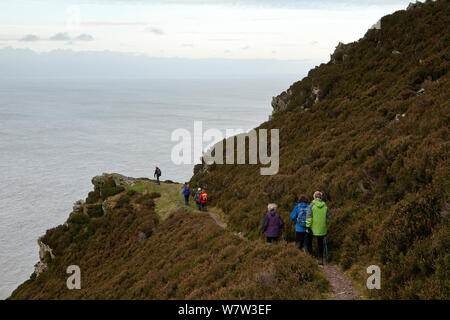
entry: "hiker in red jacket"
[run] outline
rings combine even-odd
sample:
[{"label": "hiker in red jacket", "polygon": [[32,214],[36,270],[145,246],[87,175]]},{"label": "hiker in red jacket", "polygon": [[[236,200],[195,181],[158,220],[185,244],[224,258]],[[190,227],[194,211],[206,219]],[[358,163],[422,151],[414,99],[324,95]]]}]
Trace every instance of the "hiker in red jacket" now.
[{"label": "hiker in red jacket", "polygon": [[207,204],[209,197],[205,190],[204,189],[200,195],[200,197],[201,211],[207,211]]}]

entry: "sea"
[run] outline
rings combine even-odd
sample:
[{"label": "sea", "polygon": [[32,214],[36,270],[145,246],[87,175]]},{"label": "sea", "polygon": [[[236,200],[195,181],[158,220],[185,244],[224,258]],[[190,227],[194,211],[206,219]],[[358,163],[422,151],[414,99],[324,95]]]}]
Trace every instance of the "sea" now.
[{"label": "sea", "polygon": [[172,151],[177,142],[172,140],[173,131],[184,128],[193,135],[195,121],[201,121],[203,130],[218,129],[225,135],[226,129],[236,129],[249,130],[268,120],[272,111],[271,100],[299,79],[298,75],[245,77],[236,79],[20,79],[0,80],[0,299],[6,299],[18,285],[29,279],[39,258],[37,240],[47,230],[65,222],[75,201],[86,198],[88,192],[93,189],[91,182],[93,176],[112,172],[134,177],[152,177],[156,164],[162,169],[162,181],[167,179],[178,182],[188,181],[193,173],[193,163],[178,165],[171,159]]}]

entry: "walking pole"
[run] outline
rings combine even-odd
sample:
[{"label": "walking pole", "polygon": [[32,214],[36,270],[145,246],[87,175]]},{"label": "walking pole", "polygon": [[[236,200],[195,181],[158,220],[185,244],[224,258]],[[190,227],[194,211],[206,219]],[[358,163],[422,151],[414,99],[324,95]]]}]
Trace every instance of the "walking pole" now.
[{"label": "walking pole", "polygon": [[328,251],[327,246],[326,235],[324,238],[325,243],[325,247],[326,259],[327,265],[328,263]]}]

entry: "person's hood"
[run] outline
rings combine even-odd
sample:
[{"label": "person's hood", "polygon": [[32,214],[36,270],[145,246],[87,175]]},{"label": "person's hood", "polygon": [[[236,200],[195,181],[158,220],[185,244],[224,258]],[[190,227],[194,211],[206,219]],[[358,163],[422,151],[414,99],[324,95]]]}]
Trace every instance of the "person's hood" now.
[{"label": "person's hood", "polygon": [[304,208],[309,206],[309,204],[304,202],[302,202],[298,204],[299,207]]},{"label": "person's hood", "polygon": [[323,201],[319,200],[313,200],[314,206],[315,204],[318,208],[322,208],[325,204]]},{"label": "person's hood", "polygon": [[269,213],[272,217],[276,215],[278,213],[274,210],[271,210]]}]

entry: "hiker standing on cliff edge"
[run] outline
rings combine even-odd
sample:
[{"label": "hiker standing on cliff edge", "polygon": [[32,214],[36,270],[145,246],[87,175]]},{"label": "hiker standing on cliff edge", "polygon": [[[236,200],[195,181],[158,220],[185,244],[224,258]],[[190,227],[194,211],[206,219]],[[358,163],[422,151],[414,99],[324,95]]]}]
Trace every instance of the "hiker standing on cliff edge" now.
[{"label": "hiker standing on cliff edge", "polygon": [[280,215],[276,212],[277,206],[276,204],[268,204],[268,211],[263,222],[262,233],[266,233],[266,239],[268,243],[274,242],[278,241],[279,235],[280,237],[280,232],[283,227],[284,223]]},{"label": "hiker standing on cliff edge", "polygon": [[157,167],[159,166],[155,166],[154,178],[156,175],[158,185],[160,185],[160,182],[159,178],[161,175],[161,170]]},{"label": "hiker standing on cliff edge", "polygon": [[324,238],[327,234],[327,224],[331,217],[328,207],[322,199],[323,195],[320,191],[316,191],[313,195],[314,199],[308,209],[306,220],[306,226],[308,234],[309,248],[312,248],[312,239],[313,237],[317,238],[318,250],[318,254],[319,264],[323,265]]}]

